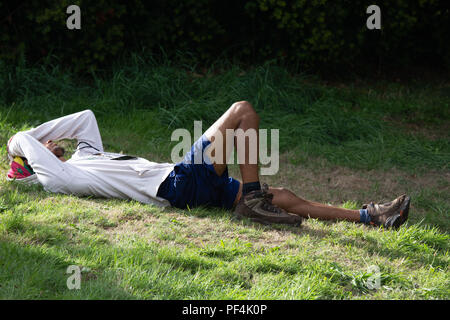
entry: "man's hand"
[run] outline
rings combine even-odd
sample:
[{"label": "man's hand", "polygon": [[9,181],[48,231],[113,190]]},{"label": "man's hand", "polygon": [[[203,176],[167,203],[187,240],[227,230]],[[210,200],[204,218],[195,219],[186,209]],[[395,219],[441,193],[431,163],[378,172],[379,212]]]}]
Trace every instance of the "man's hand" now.
[{"label": "man's hand", "polygon": [[44,146],[48,149],[59,159],[64,162],[67,160],[63,157],[65,153],[65,149],[63,147],[59,146],[51,140],[48,140],[45,144],[44,142]]}]

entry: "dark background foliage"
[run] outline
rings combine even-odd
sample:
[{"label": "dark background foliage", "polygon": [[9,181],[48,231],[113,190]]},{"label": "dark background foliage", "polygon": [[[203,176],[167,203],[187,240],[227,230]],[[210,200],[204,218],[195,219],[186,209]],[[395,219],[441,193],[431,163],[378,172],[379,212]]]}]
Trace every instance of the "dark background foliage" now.
[{"label": "dark background foliage", "polygon": [[[21,56],[31,62],[37,62],[49,55],[56,56],[61,64],[78,71],[83,71],[104,68],[128,53],[144,50],[151,53],[163,53],[169,57],[175,57],[178,52],[191,52],[192,62],[208,63],[222,57],[245,63],[261,62],[270,59],[281,59],[293,65],[320,70],[358,70],[368,68],[375,70],[394,68],[433,67],[443,70],[450,70],[450,20],[449,3],[445,0],[397,0],[385,1],[363,0],[253,0],[249,1],[231,0],[156,0],[152,1],[136,0],[100,0],[96,1],[78,0],[42,0],[8,1],[0,0],[0,59],[14,65]],[[370,30],[366,29],[367,7],[375,3],[381,7],[382,21],[382,30]],[[81,7],[81,30],[67,30],[66,25],[66,7],[75,3]]]}]

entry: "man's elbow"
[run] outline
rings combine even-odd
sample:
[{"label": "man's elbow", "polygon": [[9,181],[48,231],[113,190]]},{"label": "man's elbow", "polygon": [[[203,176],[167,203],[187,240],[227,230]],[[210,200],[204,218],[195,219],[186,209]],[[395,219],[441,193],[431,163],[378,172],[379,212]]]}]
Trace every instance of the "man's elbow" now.
[{"label": "man's elbow", "polygon": [[90,109],[85,109],[87,110],[80,111],[78,114],[79,119],[81,119],[83,121],[92,121],[92,120],[96,121],[96,118],[94,112]]},{"label": "man's elbow", "polygon": [[90,109],[87,109],[81,112],[81,113],[86,116],[91,117],[95,117],[95,116],[94,112]]},{"label": "man's elbow", "polygon": [[21,151],[20,144],[23,143],[24,139],[26,139],[26,133],[22,132],[18,132],[12,136],[9,140],[7,144],[7,149],[8,157],[11,161],[15,156],[24,156]]}]

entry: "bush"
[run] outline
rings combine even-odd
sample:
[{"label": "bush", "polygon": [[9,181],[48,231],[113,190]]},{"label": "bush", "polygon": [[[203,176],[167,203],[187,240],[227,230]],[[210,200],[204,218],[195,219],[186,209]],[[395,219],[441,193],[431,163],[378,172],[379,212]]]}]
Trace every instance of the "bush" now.
[{"label": "bush", "polygon": [[[5,18],[0,21],[0,59],[15,63],[22,54],[32,63],[50,54],[58,57],[63,64],[81,72],[108,66],[125,53],[144,49],[152,53],[161,51],[172,58],[179,52],[191,52],[192,62],[205,63],[221,57],[233,58],[246,62],[260,62],[268,59],[279,58],[313,67],[322,66],[343,68],[387,64],[404,66],[434,64],[441,67],[450,67],[450,12],[444,0],[401,0],[379,3],[382,16],[382,30],[370,30],[366,29],[366,9],[372,2],[362,0],[348,1],[316,0],[253,0],[244,2],[236,0],[223,1],[213,0],[157,0],[149,2],[138,0],[123,1],[117,0],[106,1],[66,0],[59,1],[43,0],[33,0],[15,4],[0,2],[0,11]],[[66,25],[66,9],[71,3],[81,7],[81,30],[67,30]]]}]

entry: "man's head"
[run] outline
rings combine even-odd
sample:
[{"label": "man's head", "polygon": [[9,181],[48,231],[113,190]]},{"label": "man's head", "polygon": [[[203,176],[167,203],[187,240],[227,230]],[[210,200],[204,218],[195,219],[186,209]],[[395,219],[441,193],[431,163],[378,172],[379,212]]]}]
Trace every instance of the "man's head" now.
[{"label": "man's head", "polygon": [[51,151],[55,156],[59,158],[64,156],[65,150],[63,147],[59,146],[51,140],[48,140],[45,144],[44,142],[45,147]]}]

